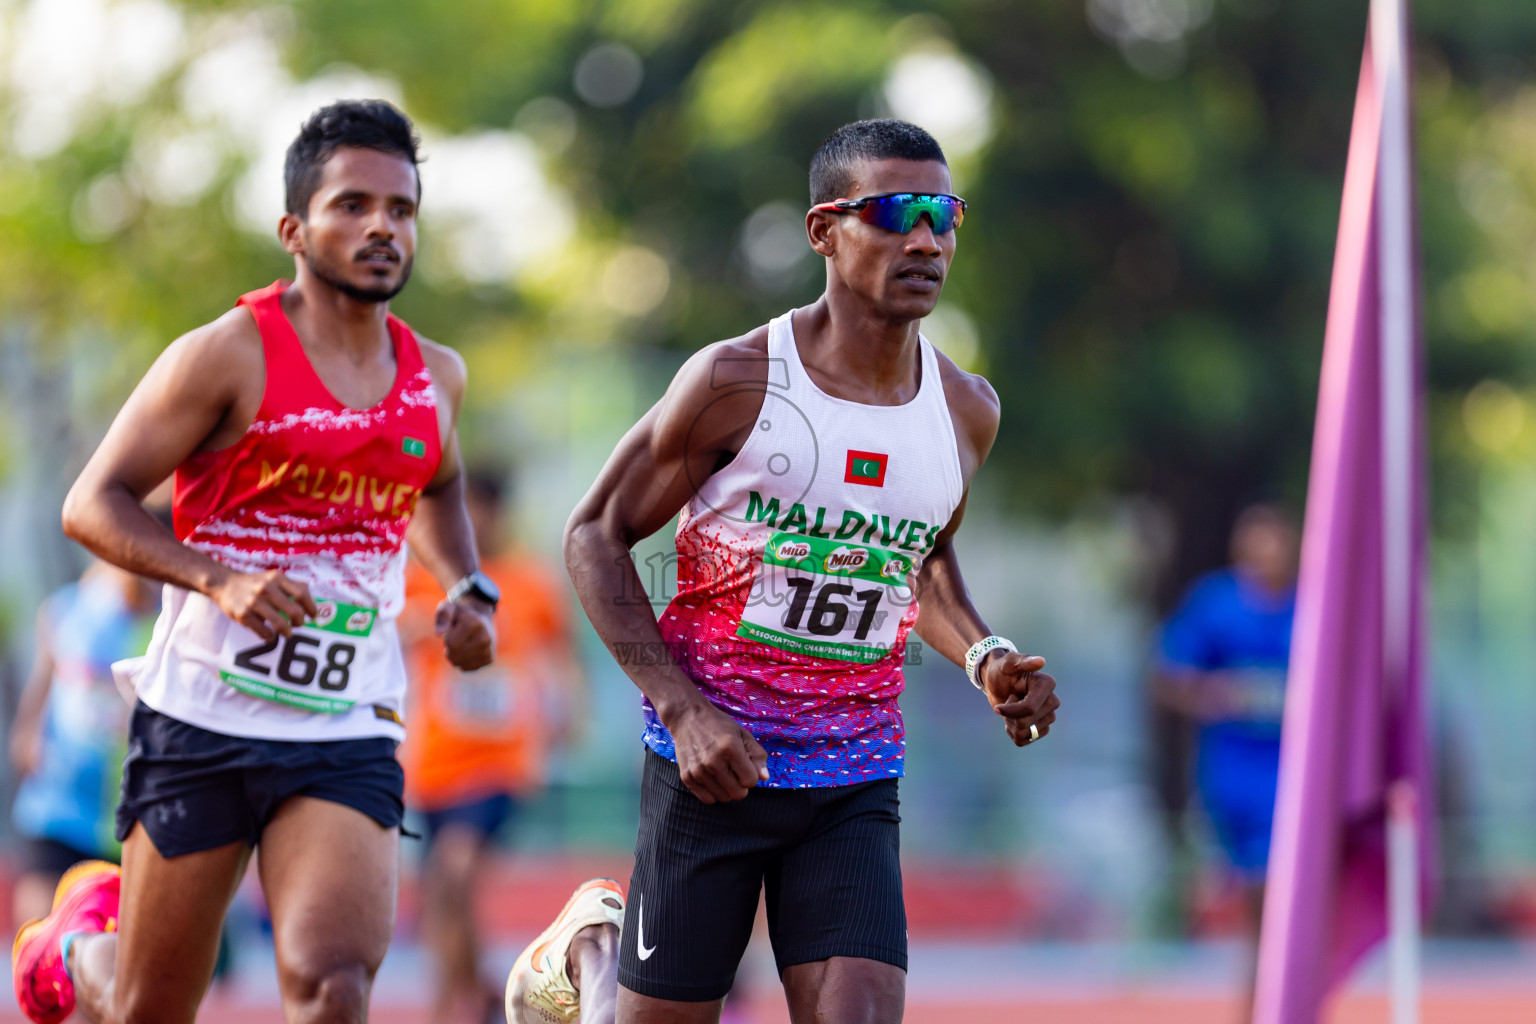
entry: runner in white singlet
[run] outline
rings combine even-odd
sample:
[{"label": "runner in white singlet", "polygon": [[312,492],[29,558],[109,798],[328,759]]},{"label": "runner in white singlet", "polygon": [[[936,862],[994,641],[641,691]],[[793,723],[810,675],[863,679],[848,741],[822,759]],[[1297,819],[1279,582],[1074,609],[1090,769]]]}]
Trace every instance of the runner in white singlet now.
[{"label": "runner in white singlet", "polygon": [[[611,880],[590,881],[518,961],[508,979],[507,1010],[510,1023],[713,1024],[734,978],[763,890],[772,944],[793,1022],[896,1024],[903,1014],[907,944],[898,852],[898,778],[903,774],[902,665],[912,630],[932,649],[966,668],[1020,747],[1047,735],[1059,704],[1042,658],[1023,656],[989,630],[967,595],[954,546],[968,487],[997,436],[999,403],[987,381],[959,369],[921,337],[917,324],[933,309],[950,266],[963,209],[936,141],[916,125],[883,119],[844,126],[812,158],[808,239],[827,266],[824,296],[740,338],[710,346],[687,362],[662,398],[624,438],[566,527],[567,564],[589,619],[644,695],[646,751],[635,867],[627,900]],[[628,550],[677,515],[678,595],[660,615],[628,596],[643,592]]]}]

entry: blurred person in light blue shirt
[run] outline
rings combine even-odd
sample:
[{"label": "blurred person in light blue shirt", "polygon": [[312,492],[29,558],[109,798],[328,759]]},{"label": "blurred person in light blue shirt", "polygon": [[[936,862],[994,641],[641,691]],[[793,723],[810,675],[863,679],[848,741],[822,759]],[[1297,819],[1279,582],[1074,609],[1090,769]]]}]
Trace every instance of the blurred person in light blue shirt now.
[{"label": "blurred person in light blue shirt", "polygon": [[1295,602],[1299,538],[1293,519],[1281,508],[1263,504],[1248,507],[1236,518],[1231,541],[1232,565],[1196,580],[1162,630],[1157,698],[1194,721],[1198,730],[1194,786],[1229,866],[1242,886],[1256,933],[1267,861],[1279,766],[1281,722]]},{"label": "blurred person in light blue shirt", "polygon": [[13,822],[24,843],[23,870],[14,890],[13,909],[17,924],[47,915],[56,883],[67,868],[80,860],[119,858],[113,819],[126,743],[130,702],[118,691],[111,668],[112,662],[144,652],[159,608],[159,587],[149,581],[98,561],[76,582],[62,587],[47,598],[38,613],[34,664],[10,734],[10,755],[20,783],[13,808]]}]

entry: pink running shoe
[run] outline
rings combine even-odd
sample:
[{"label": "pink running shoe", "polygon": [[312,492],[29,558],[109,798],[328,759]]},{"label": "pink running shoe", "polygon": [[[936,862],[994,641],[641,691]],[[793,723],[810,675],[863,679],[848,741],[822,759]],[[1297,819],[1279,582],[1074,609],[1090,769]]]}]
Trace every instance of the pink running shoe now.
[{"label": "pink running shoe", "polygon": [[72,982],[65,969],[61,939],[72,932],[97,933],[117,931],[120,885],[119,867],[102,861],[85,861],[69,869],[59,881],[50,915],[22,926],[13,945],[13,980],[18,1005],[35,1024],[59,1024],[73,1012],[76,1003]]}]

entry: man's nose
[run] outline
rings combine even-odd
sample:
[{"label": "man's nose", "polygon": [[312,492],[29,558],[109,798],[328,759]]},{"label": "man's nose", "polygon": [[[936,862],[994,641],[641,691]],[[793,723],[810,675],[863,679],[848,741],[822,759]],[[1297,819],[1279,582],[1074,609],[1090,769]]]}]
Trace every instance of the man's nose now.
[{"label": "man's nose", "polygon": [[367,237],[385,240],[391,240],[395,233],[387,208],[380,208],[367,220]]},{"label": "man's nose", "polygon": [[905,237],[905,251],[909,254],[940,255],[942,250],[928,214],[923,214]]}]

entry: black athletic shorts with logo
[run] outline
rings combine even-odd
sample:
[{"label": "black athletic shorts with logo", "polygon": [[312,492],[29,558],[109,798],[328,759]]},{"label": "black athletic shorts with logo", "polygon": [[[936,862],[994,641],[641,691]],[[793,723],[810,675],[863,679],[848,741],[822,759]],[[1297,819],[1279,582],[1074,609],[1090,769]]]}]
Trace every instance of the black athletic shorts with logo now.
[{"label": "black athletic shorts with logo", "polygon": [[396,741],[386,737],[323,741],[279,741],[244,738],[213,732],[162,714],[139,701],[132,712],[116,825],[118,841],[126,840],[136,822],[141,822],[158,852],[167,858],[208,850],[234,842],[256,845],[265,827],[286,800],[306,795],[355,808],[387,828],[399,828],[403,817],[403,771],[395,756]]},{"label": "black athletic shorts with logo", "polygon": [[897,779],[891,778],[846,786],[791,789],[755,788],[741,801],[706,806],[682,785],[677,765],[647,749],[642,784],[639,836],[622,932],[619,983],[642,995],[677,1001],[708,1001],[723,997],[730,989],[752,930],[760,889],[766,892],[767,920],[778,969],[839,956],[873,959],[907,969],[907,937],[899,858],[899,804]]}]

